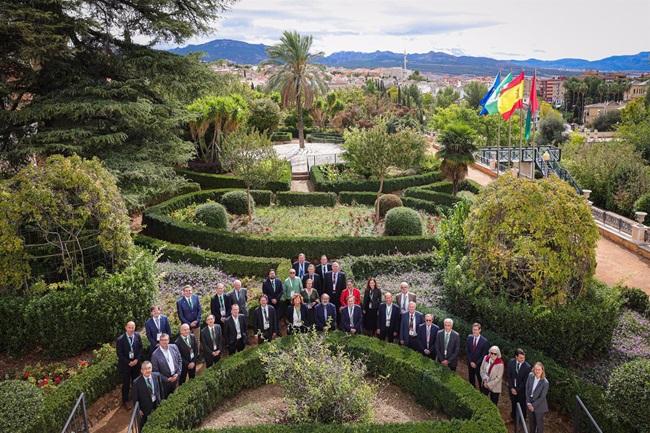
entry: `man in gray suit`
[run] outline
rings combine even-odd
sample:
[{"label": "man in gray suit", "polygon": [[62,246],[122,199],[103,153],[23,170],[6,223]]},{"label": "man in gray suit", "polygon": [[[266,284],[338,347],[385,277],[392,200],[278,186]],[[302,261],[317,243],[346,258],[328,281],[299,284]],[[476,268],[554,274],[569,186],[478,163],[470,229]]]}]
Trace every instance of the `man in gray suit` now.
[{"label": "man in gray suit", "polygon": [[219,324],[215,324],[215,318],[211,313],[206,319],[207,326],[201,331],[201,348],[206,364],[206,368],[211,367],[216,362],[220,360],[223,347],[223,339],[221,326]]},{"label": "man in gray suit", "polygon": [[544,425],[543,418],[545,413],[548,412],[547,395],[549,388],[549,383],[545,377],[545,373],[544,366],[541,362],[537,362],[534,366],[532,371],[529,375],[526,384],[526,400],[528,412],[531,412],[529,433],[544,433]]},{"label": "man in gray suit", "polygon": [[416,302],[416,295],[409,292],[409,284],[406,282],[402,282],[400,285],[400,293],[396,297],[396,302],[400,310],[401,315],[408,313],[408,307],[410,302]]},{"label": "man in gray suit", "polygon": [[444,321],[444,326],[442,330],[438,331],[435,342],[436,358],[438,362],[450,368],[450,370],[455,371],[457,366],[460,346],[460,338],[458,333],[453,330],[453,320],[447,317]]},{"label": "man in gray suit", "polygon": [[174,392],[178,384],[178,380],[180,376],[182,368],[182,360],[180,352],[177,346],[169,343],[170,338],[168,334],[162,333],[159,340],[159,345],[153,353],[151,357],[151,362],[154,372],[160,373],[164,382],[167,384],[167,393],[168,395]]},{"label": "man in gray suit", "polygon": [[247,305],[247,288],[241,288],[242,284],[240,280],[235,280],[233,283],[233,291],[229,293],[231,300],[231,305],[239,304],[239,310],[241,315],[248,316]]}]

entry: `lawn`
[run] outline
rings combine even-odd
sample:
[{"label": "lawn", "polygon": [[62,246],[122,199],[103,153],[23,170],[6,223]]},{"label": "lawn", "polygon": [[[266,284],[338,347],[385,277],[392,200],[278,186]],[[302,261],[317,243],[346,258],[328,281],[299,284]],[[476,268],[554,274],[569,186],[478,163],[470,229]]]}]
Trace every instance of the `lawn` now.
[{"label": "lawn", "polygon": [[[229,230],[233,232],[269,236],[303,237],[307,236],[328,237],[353,236],[382,236],[384,228],[383,223],[375,224],[373,220],[374,208],[367,206],[352,206],[338,205],[334,207],[312,207],[298,206],[294,207],[274,206],[256,208],[253,220],[249,222],[247,216],[229,216]],[[200,224],[194,217],[194,211],[197,205],[193,205],[172,212],[171,217],[178,220]],[[436,226],[437,218],[424,212],[420,212],[425,230],[425,235],[434,235]]]}]

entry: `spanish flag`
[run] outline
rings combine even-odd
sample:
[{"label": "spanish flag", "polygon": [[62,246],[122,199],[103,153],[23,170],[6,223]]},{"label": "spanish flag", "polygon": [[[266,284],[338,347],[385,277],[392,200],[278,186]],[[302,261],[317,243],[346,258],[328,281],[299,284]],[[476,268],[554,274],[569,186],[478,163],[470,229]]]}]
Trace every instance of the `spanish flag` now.
[{"label": "spanish flag", "polygon": [[523,108],[524,80],[524,72],[521,72],[518,76],[513,79],[508,85],[501,90],[498,101],[498,108],[499,114],[501,114],[504,120],[508,120],[517,108]]}]

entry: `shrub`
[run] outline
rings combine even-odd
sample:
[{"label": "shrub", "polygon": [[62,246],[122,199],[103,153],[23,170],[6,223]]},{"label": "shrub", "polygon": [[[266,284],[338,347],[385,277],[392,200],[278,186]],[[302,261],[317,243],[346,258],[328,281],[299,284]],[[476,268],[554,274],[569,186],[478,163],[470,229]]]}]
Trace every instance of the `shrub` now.
[{"label": "shrub", "polygon": [[276,194],[277,204],[283,206],[321,206],[332,207],[336,205],[337,195],[331,192],[280,192]]},{"label": "shrub", "polygon": [[650,360],[644,359],[639,359],[624,364],[614,369],[611,375],[607,390],[607,398],[613,402],[614,412],[615,416],[626,424],[639,426],[642,431],[646,431],[650,425],[650,411],[647,410],[650,403]]},{"label": "shrub", "polygon": [[[243,180],[232,175],[222,174],[205,173],[184,169],[177,169],[176,172],[188,179],[199,184],[203,190],[231,188],[246,188]],[[268,182],[260,189],[275,191],[285,191],[290,189],[291,181],[291,165],[287,161],[282,170],[282,174],[280,180],[275,182]]]},{"label": "shrub", "polygon": [[588,205],[569,184],[555,177],[536,181],[504,175],[481,191],[480,198],[472,209],[464,225],[465,236],[468,242],[471,274],[480,281],[495,295],[504,294],[514,299],[523,299],[535,305],[560,305],[579,297],[585,292],[596,265],[595,248],[599,235]]},{"label": "shrub", "polygon": [[[452,194],[453,190],[453,183],[447,180],[436,182],[426,185],[419,187],[421,189],[440,192],[448,194]],[[459,183],[459,191],[468,191],[476,194],[476,193],[480,192],[481,187],[478,183],[474,181],[469,179],[465,179]]]},{"label": "shrub", "polygon": [[646,212],[649,216],[646,216],[645,224],[647,225],[650,224],[650,196],[650,192],[645,194],[644,194],[637,199],[634,205],[635,212]]},{"label": "shrub", "polygon": [[227,227],[228,219],[227,213],[225,207],[218,203],[211,202],[209,203],[205,203],[198,206],[195,211],[195,215],[198,220],[204,223],[209,227],[224,229]]},{"label": "shrub", "polygon": [[278,132],[273,132],[270,136],[271,141],[274,142],[280,142],[287,141],[287,142],[291,141],[293,137],[291,132],[284,132],[276,131]]},{"label": "shrub", "polygon": [[326,133],[315,132],[306,135],[306,141],[310,143],[331,143],[340,144],[344,142],[343,138],[340,134],[334,133]]},{"label": "shrub", "polygon": [[422,223],[419,215],[415,210],[404,207],[394,208],[387,212],[385,220],[385,234],[388,236],[418,236],[422,235]]},{"label": "shrub", "polygon": [[[314,186],[317,191],[330,191],[334,192],[347,191],[373,191],[375,192],[379,190],[380,182],[378,179],[357,179],[329,180],[325,173],[327,166],[313,166],[310,171],[310,178]],[[384,178],[383,192],[389,192],[402,190],[412,186],[425,185],[440,180],[440,174],[437,170],[416,175]],[[345,168],[345,164],[340,164],[336,166],[341,170]]]},{"label": "shrub", "polygon": [[643,290],[637,288],[623,287],[621,290],[621,298],[624,306],[643,315],[647,312],[650,307],[650,299]]},{"label": "shrub", "polygon": [[[244,215],[248,214],[247,195],[245,191],[241,190],[236,190],[225,193],[221,198],[221,202],[225,207],[229,213],[239,215]],[[251,196],[251,201],[250,206],[254,209],[255,202]]]},{"label": "shrub", "polygon": [[402,197],[402,201],[405,206],[412,209],[421,210],[433,215],[438,215],[443,212],[444,208],[432,202],[425,200],[418,199],[410,197]]},{"label": "shrub", "polygon": [[427,190],[417,187],[412,188],[407,188],[404,193],[404,196],[407,197],[414,198],[431,202],[441,206],[447,206],[449,207],[458,202],[460,198],[452,196],[453,195],[441,192]]},{"label": "shrub", "polygon": [[339,192],[338,197],[341,204],[352,204],[369,205],[371,206],[375,204],[377,195],[375,192],[363,192],[347,191]]},{"label": "shrub", "polygon": [[[288,407],[287,416],[290,421],[297,424],[308,423],[345,423],[357,421],[367,422],[372,419],[372,401],[377,393],[377,386],[369,384],[365,381],[367,370],[365,364],[359,359],[352,359],[342,351],[333,351],[326,341],[326,335],[313,332],[297,335],[290,347],[283,348],[273,345],[261,358],[269,383],[280,384],[283,388]],[[307,366],[319,366],[316,368],[304,368]]]},{"label": "shrub", "polygon": [[277,103],[267,98],[262,98],[251,101],[249,108],[249,113],[247,122],[249,127],[255,129],[260,132],[271,132],[277,128],[280,120],[280,108]]},{"label": "shrub", "polygon": [[415,255],[393,255],[371,256],[349,256],[344,258],[340,261],[342,268],[346,270],[347,277],[359,281],[382,274],[400,274],[413,271],[425,271],[430,272],[436,265],[436,255],[433,253],[424,253]]},{"label": "shrub", "polygon": [[384,218],[389,210],[398,207],[402,207],[403,205],[402,201],[398,195],[392,194],[385,194],[380,196],[376,205],[377,207],[378,205],[379,217]]},{"label": "shrub", "polygon": [[31,428],[35,425],[38,416],[43,409],[43,392],[30,382],[19,380],[8,380],[0,382],[0,405],[4,414],[0,419],[0,432],[23,433],[29,432]]}]

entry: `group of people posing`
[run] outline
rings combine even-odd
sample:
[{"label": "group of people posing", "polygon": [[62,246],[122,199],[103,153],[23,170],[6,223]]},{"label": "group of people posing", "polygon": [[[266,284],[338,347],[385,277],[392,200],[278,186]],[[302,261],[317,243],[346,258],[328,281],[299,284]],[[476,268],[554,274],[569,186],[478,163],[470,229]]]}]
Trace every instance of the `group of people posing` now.
[{"label": "group of people posing", "polygon": [[[182,295],[177,301],[177,313],[181,324],[179,335],[172,344],[169,321],[156,305],[151,308],[151,317],[144,325],[151,348],[151,361],[144,361],[140,337],[133,322],[126,324],[126,332],[117,339],[118,364],[123,379],[122,400],[127,406],[132,381],[132,401],[138,401],[143,421],[160,402],[188,379],[194,379],[199,359],[204,360],[206,369],[218,362],[226,351],[230,354],[243,350],[249,342],[248,327],[252,321],[253,340],[260,344],[273,340],[285,330],[287,334],[302,333],[314,328],[318,331],[338,329],[351,334],[365,334],[408,347],[455,371],[457,367],[461,348],[461,338],[453,328],[453,320],[448,318],[443,321],[443,330],[436,325],[431,314],[417,312],[417,295],[410,292],[408,282],[401,282],[396,296],[379,288],[374,278],[369,278],[362,293],[340,268],[338,262],[330,263],[324,255],[317,266],[309,263],[301,253],[289,272],[289,277],[282,282],[271,269],[263,284],[263,293],[259,298],[259,306],[250,315],[247,307],[248,293],[239,280],[233,281],[233,290],[226,293],[224,284],[218,282],[210,303],[210,313],[203,324],[200,299],[189,285],[182,288]],[[532,433],[543,433],[543,416],[548,410],[546,399],[548,385],[541,362],[531,368],[522,349],[518,349],[506,367],[499,347],[490,345],[481,332],[481,325],[475,322],[465,344],[469,383],[476,386],[496,404],[502,391],[502,381],[506,378],[512,407],[512,419],[516,418],[516,406],[520,405],[524,418],[529,412]]]}]

